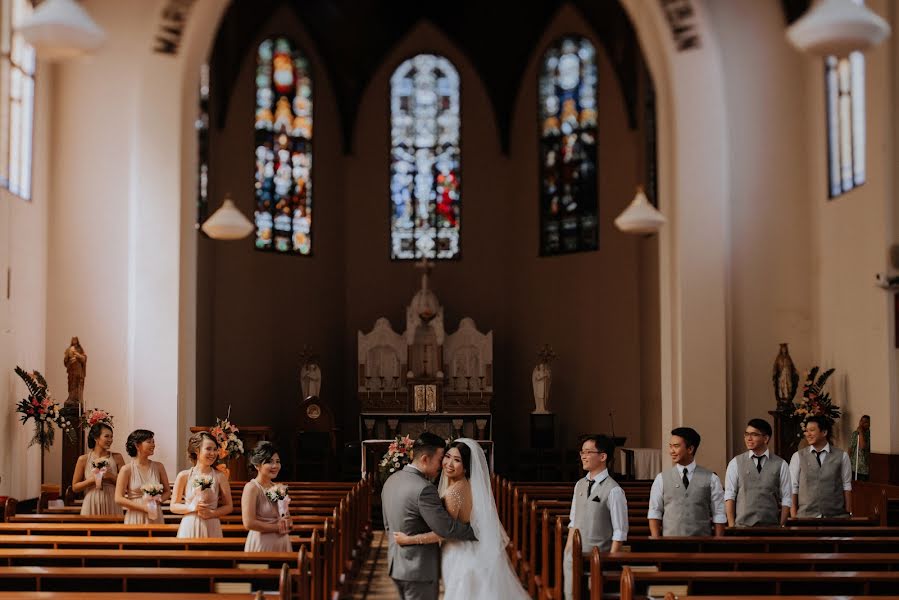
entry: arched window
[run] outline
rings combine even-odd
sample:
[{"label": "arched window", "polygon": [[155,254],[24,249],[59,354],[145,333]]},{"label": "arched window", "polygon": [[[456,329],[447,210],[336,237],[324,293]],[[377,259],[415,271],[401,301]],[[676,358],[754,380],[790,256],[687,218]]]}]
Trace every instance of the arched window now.
[{"label": "arched window", "polygon": [[279,38],[264,40],[259,46],[257,56],[256,84],[255,143],[256,169],[255,190],[256,206],[255,215],[256,235],[255,246],[258,250],[305,255],[312,254],[312,139],[313,105],[312,82],[308,61],[287,38]]},{"label": "arched window", "polygon": [[402,63],[391,76],[391,258],[399,260],[427,258],[436,259],[457,259],[460,252],[461,175],[460,170],[460,84],[458,72],[447,58],[431,54],[420,54]]},{"label": "arched window", "polygon": [[866,178],[865,169],[865,136],[866,130],[865,107],[865,60],[862,52],[853,52],[847,57],[838,58],[834,56],[825,57],[825,75],[828,149],[828,179],[829,197],[834,198],[864,183]]},{"label": "arched window", "polygon": [[598,223],[596,162],[597,152],[597,71],[594,45],[582,37],[566,36],[556,42],[544,53],[538,85],[538,107],[540,139],[540,254],[544,256],[598,249]]},{"label": "arched window", "polygon": [[13,23],[19,23],[31,10],[31,3],[26,0],[2,0],[0,19],[0,113],[0,185],[27,201],[31,197],[34,109],[35,67],[35,53],[18,32],[13,31]]}]

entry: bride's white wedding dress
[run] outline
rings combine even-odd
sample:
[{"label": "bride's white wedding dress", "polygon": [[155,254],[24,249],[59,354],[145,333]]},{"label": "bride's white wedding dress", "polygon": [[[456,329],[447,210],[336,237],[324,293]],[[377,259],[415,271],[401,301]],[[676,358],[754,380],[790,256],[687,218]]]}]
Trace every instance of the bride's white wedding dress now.
[{"label": "bride's white wedding dress", "polygon": [[[529,596],[517,578],[506,551],[509,539],[499,520],[490,483],[489,472],[484,452],[476,441],[464,438],[457,440],[466,444],[472,452],[469,479],[472,497],[471,524],[478,541],[474,542],[468,541],[445,540],[441,548],[441,563],[444,588],[444,600],[528,600]],[[441,479],[440,494],[445,495],[445,480]]]}]

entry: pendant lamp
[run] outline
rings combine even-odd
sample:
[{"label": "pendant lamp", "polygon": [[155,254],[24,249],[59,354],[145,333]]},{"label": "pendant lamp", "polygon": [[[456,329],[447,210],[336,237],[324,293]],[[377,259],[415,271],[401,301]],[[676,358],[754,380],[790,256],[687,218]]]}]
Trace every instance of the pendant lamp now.
[{"label": "pendant lamp", "polygon": [[638,186],[634,198],[627,208],[615,219],[614,223],[617,228],[623,232],[637,234],[656,234],[667,221],[666,217],[648,201],[642,186]]},{"label": "pendant lamp", "polygon": [[217,240],[235,240],[247,237],[254,229],[254,224],[241,213],[227,194],[221,207],[204,222],[201,228],[210,238]]},{"label": "pendant lamp", "polygon": [[866,7],[863,3],[853,0],[816,0],[811,8],[787,29],[787,37],[794,46],[805,53],[822,56],[834,55],[840,57],[846,56],[853,51],[864,51],[880,43],[890,34],[890,27],[885,20]]},{"label": "pendant lamp", "polygon": [[77,56],[96,49],[102,44],[106,36],[105,32],[98,26],[83,7],[73,0],[45,0],[18,24],[17,30],[28,44],[35,48],[39,59],[53,61]]}]

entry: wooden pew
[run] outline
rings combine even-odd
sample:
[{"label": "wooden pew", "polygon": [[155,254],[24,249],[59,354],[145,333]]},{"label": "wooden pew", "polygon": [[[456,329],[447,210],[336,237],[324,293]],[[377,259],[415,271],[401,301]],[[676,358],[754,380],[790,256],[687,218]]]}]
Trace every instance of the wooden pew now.
[{"label": "wooden pew", "polygon": [[[119,592],[108,593],[98,592],[8,592],[0,591],[0,600],[121,600],[122,596]],[[262,600],[266,598],[272,598],[276,596],[264,596],[261,591],[259,594],[241,594],[225,593],[217,594],[213,593],[207,594],[199,593],[190,595],[188,600]],[[130,593],[127,600],[172,600],[172,593]]]},{"label": "wooden pew", "polygon": [[884,552],[899,551],[899,536],[883,536],[879,537],[863,536],[858,537],[832,536],[799,535],[795,536],[687,537],[652,538],[645,536],[630,537],[627,543],[633,553],[658,552],[680,552],[684,553],[697,552],[707,553],[728,552],[760,552],[764,553],[783,552],[823,552],[838,553],[861,552]]}]

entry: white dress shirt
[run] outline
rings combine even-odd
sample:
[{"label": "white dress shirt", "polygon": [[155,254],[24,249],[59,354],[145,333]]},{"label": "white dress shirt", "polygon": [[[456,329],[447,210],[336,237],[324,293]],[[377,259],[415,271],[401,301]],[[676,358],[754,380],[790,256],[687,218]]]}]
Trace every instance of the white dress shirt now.
[{"label": "white dress shirt", "polygon": [[[626,542],[629,528],[628,519],[628,511],[626,497],[623,489],[619,486],[612,489],[609,493],[607,501],[610,513],[613,532],[612,541]],[[593,481],[597,482],[591,487],[591,492],[609,476],[607,469],[600,472]],[[575,514],[575,497],[573,497],[570,512],[570,520],[568,526],[570,528],[574,526]],[[586,478],[588,482],[592,481],[588,473]]]},{"label": "white dress shirt", "polygon": [[[789,468],[792,480],[792,493],[798,495],[801,468],[800,451],[796,451],[793,455],[791,459]],[[841,461],[841,473],[844,491],[852,491],[852,470],[850,460],[848,454],[844,452]],[[831,454],[830,444],[828,442],[819,453],[822,464]]]},{"label": "white dress shirt", "polygon": [[[738,455],[729,462],[726,472],[725,485],[724,500],[735,500],[738,493],[738,478],[739,468],[737,464]],[[791,507],[793,490],[790,469],[785,461],[781,465],[780,473],[781,505],[784,507]],[[765,457],[762,463],[763,467],[770,457],[770,453],[767,448],[761,456]],[[752,452],[747,450],[746,455],[752,456]]]},{"label": "white dress shirt", "polygon": [[[724,505],[724,492],[719,478],[716,473],[711,473],[710,492],[713,515],[713,524],[728,524]],[[655,478],[651,490],[648,514],[648,519],[662,520],[664,512],[663,490],[664,492],[663,474],[659,473]],[[688,481],[692,481],[696,465],[695,461],[685,467],[681,465],[675,465],[681,479],[685,469],[687,473]]]}]

